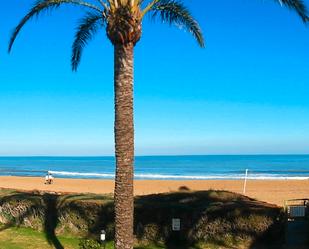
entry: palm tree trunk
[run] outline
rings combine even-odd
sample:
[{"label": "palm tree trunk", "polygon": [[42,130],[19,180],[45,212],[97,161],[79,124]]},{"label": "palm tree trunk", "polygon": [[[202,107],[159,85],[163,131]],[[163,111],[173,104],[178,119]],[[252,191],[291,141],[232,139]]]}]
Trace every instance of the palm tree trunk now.
[{"label": "palm tree trunk", "polygon": [[115,106],[115,122],[114,126],[115,138],[116,172],[114,199],[115,203],[115,249],[133,249],[133,216],[134,210],[133,187],[133,175],[134,153],[134,134],[133,111],[133,51],[134,47],[132,43],[125,45],[115,45],[114,50],[114,68],[115,72],[114,76]]}]

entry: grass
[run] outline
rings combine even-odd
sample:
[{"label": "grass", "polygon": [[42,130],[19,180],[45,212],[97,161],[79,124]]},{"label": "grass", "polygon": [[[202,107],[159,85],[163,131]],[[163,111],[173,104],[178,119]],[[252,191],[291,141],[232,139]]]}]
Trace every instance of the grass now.
[{"label": "grass", "polygon": [[[49,244],[44,233],[40,232],[34,230],[29,228],[15,227],[11,227],[1,231],[0,234],[0,249],[35,249],[40,248],[53,249],[53,246]],[[78,248],[79,239],[77,238],[65,236],[59,236],[58,238],[61,243],[65,248],[69,249],[73,249]]]},{"label": "grass", "polygon": [[[49,249],[54,249],[55,247],[49,244],[44,233],[34,230],[30,228],[16,227],[10,227],[10,228],[0,231],[0,249],[36,249],[40,248]],[[68,236],[57,236],[62,245],[66,249],[78,249],[79,247],[80,238]],[[138,246],[134,249],[163,249],[166,247],[151,245],[145,246]],[[105,249],[114,249],[113,242],[107,242]]]},{"label": "grass", "polygon": [[[11,227],[2,231],[0,226],[0,249],[35,249],[39,248],[50,249],[54,249],[55,247],[49,244],[44,233],[34,230],[30,228],[18,227]],[[64,248],[65,249],[78,249],[79,247],[80,238],[69,236],[58,236],[58,238]],[[195,246],[187,249],[218,249],[216,242],[214,244],[209,243],[207,244],[198,244]],[[165,245],[139,245],[134,247],[134,249],[166,249]],[[114,249],[113,242],[107,242],[105,249]],[[223,249],[225,247],[219,247]]]}]

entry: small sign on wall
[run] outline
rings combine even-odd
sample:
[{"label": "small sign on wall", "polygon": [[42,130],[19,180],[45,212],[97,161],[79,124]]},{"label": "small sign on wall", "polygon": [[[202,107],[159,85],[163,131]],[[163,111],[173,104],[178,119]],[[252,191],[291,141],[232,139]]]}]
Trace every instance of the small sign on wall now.
[{"label": "small sign on wall", "polygon": [[181,226],[180,221],[180,219],[178,218],[173,218],[172,221],[172,231],[180,231]]}]

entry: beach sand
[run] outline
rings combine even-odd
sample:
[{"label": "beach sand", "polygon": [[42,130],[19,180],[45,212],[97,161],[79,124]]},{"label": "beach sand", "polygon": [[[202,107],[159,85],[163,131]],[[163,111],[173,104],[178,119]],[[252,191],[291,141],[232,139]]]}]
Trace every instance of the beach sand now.
[{"label": "beach sand", "polygon": [[[22,177],[0,176],[0,188],[5,188],[30,191],[34,190],[55,192],[74,193],[89,193],[104,194],[113,192],[114,184],[113,180],[76,179],[66,179],[56,178],[52,185],[44,185],[44,178],[32,177]],[[309,180],[248,180],[245,195],[263,201],[283,206],[284,200],[300,198],[309,198]],[[214,189],[212,190],[225,190],[239,193],[243,192],[243,180],[203,180],[185,181],[163,180],[135,180],[135,195],[143,195],[167,192],[178,191],[180,187],[186,187],[193,191]]]}]

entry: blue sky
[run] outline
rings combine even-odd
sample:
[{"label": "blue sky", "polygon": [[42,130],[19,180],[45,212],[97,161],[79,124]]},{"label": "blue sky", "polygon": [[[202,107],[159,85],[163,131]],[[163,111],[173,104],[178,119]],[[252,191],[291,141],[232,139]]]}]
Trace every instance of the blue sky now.
[{"label": "blue sky", "polygon": [[[309,153],[309,72],[308,68],[309,48],[309,30],[296,15],[273,1],[248,0],[196,1],[184,1],[200,24],[205,36],[207,45],[205,49],[200,49],[188,33],[146,18],[143,24],[143,36],[135,50],[135,109],[136,151],[137,155],[170,154],[246,154]],[[27,24],[15,43],[11,54],[7,55],[7,43],[12,30],[34,1],[9,0],[2,3],[0,19],[0,139],[0,155],[110,155],[114,154],[113,133],[113,49],[102,30],[86,49],[77,74],[70,71],[70,55],[75,26],[83,12],[77,7],[64,7]]]}]

